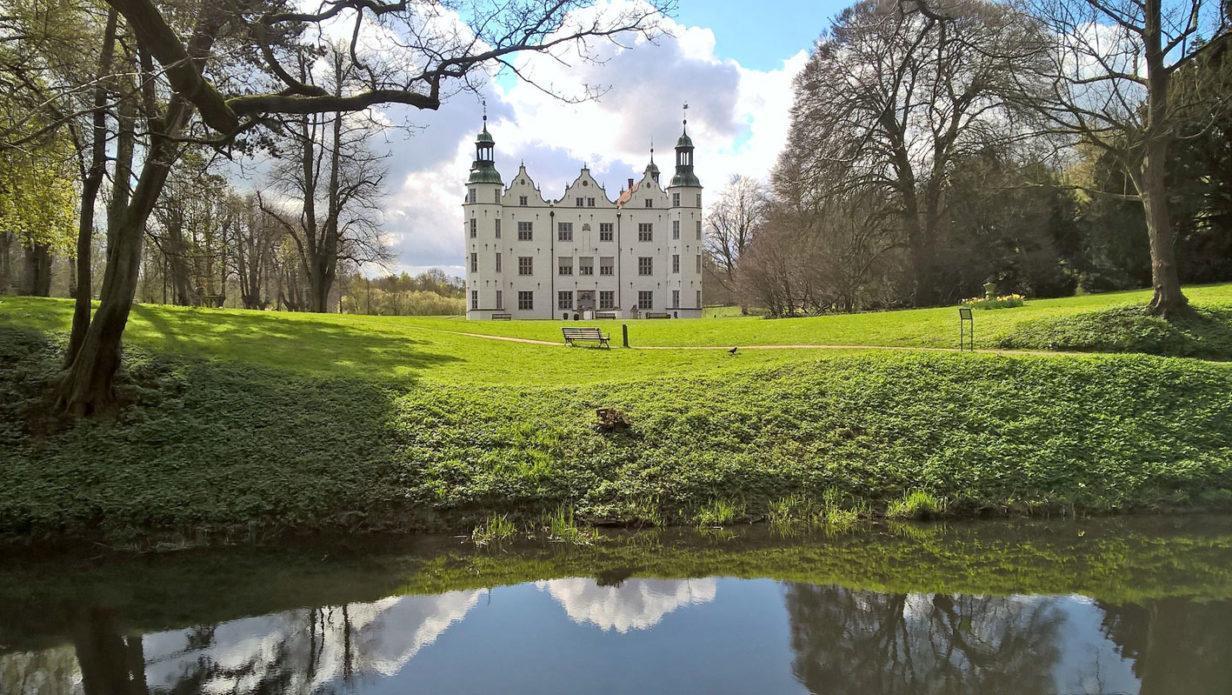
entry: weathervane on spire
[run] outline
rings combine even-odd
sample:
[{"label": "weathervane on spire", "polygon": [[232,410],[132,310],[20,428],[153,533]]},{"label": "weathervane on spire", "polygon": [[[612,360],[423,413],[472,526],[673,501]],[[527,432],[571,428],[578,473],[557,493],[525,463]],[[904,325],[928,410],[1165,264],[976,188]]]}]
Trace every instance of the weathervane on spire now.
[{"label": "weathervane on spire", "polygon": [[687,112],[689,107],[687,102],[684,102],[683,107],[683,124],[687,127]]},{"label": "weathervane on spire", "polygon": [[650,160],[653,165],[654,159],[654,148],[653,139],[652,137],[650,144]]},{"label": "weathervane on spire", "polygon": [[481,100],[482,106],[482,112],[483,114],[482,118],[486,128],[487,115],[486,108],[486,99]]}]

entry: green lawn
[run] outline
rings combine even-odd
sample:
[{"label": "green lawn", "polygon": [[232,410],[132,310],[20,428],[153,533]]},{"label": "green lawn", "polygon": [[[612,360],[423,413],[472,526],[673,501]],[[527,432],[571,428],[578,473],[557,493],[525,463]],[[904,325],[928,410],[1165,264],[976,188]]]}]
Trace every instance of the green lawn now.
[{"label": "green lawn", "polygon": [[[878,513],[904,494],[919,490],[946,501],[949,514],[1228,508],[1232,502],[1232,373],[1227,363],[1137,355],[971,354],[909,350],[689,350],[573,349],[461,335],[460,331],[504,331],[556,341],[554,322],[470,323],[459,320],[263,313],[143,306],[133,312],[126,335],[124,395],[132,404],[115,421],[85,420],[51,432],[28,425],[56,371],[72,305],[64,300],[2,298],[0,302],[0,536],[132,534],[263,528],[463,529],[496,511],[523,522],[565,507],[587,521],[689,524],[722,507],[734,521],[763,518],[776,500],[839,496],[855,507]],[[942,346],[955,323],[953,308],[781,321],[741,318],[629,323],[646,343],[775,344]],[[1128,293],[1031,303],[1020,309],[977,312],[977,328],[1030,337],[1020,321],[1086,317],[1146,295]],[[594,410],[618,407],[631,423],[625,431],[597,431]],[[1190,291],[1197,305],[1217,311],[1232,293],[1225,285]]]},{"label": "green lawn", "polygon": [[[773,320],[735,315],[693,320],[632,320],[596,322],[618,335],[621,323],[629,324],[632,346],[842,345],[846,346],[957,347],[958,316],[955,307],[934,308]],[[992,349],[1024,323],[1040,319],[1057,318],[1127,306],[1143,306],[1151,299],[1149,289],[1056,299],[1031,300],[1021,308],[975,311],[976,345]],[[461,317],[407,318],[412,324],[423,327],[555,341],[559,339],[561,325],[577,325],[558,321],[470,322]],[[1195,306],[1232,307],[1232,284],[1186,287],[1187,295]]]}]

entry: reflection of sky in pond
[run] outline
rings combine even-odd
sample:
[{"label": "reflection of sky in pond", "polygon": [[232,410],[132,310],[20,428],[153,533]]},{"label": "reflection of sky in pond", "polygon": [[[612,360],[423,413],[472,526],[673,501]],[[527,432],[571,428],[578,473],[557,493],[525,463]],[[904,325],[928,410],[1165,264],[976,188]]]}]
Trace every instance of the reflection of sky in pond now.
[{"label": "reflection of sky in pond", "polygon": [[[1009,683],[1020,686],[1015,692],[1136,693],[1141,687],[1128,653],[1108,629],[1109,615],[1120,614],[1119,640],[1139,643],[1145,634],[1134,616],[1164,614],[1165,608],[1105,606],[1080,596],[892,594],[762,580],[711,578],[675,580],[631,578],[610,586],[586,578],[568,578],[480,590],[457,591],[431,596],[396,596],[369,603],[296,610],[144,635],[141,639],[148,692],[427,693],[731,693],[998,692]],[[36,652],[0,654],[0,693],[86,693],[72,643]],[[1181,621],[1228,614],[1227,602],[1195,604],[1180,600],[1166,607]],[[1183,667],[1191,651],[1183,644],[1150,644]],[[1207,634],[1208,645],[1227,635]],[[1192,693],[1215,681],[1208,677]]]},{"label": "reflection of sky in pond", "polygon": [[616,586],[600,586],[590,578],[567,578],[538,582],[536,586],[546,591],[563,606],[568,616],[576,623],[589,622],[603,629],[625,633],[631,629],[642,630],[656,625],[667,614],[683,605],[712,602],[715,598],[716,581],[713,577],[689,580],[629,579]]}]

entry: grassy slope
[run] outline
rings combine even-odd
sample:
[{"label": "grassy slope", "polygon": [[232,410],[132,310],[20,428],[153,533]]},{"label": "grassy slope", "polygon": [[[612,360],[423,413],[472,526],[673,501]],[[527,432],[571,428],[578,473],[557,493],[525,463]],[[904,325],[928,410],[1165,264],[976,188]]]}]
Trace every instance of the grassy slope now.
[{"label": "grassy slope", "polygon": [[[471,338],[424,327],[442,323],[390,318],[288,315],[140,307],[130,323],[128,362],[138,402],[117,424],[87,421],[47,439],[26,437],[19,418],[23,400],[37,395],[36,381],[54,372],[57,356],[40,335],[63,331],[70,304],[51,300],[4,300],[0,305],[0,500],[0,530],[18,533],[142,528],[197,529],[248,523],[343,528],[467,526],[493,509],[528,516],[568,503],[588,519],[688,521],[707,502],[729,499],[756,517],[776,498],[799,492],[815,496],[831,486],[880,507],[906,490],[921,488],[949,498],[959,510],[1077,507],[1093,511],[1228,504],[1232,496],[1232,371],[1219,364],[1138,356],[1000,356],[856,351],[759,351],[730,357],[721,351],[574,350]],[[633,422],[628,433],[602,435],[591,428],[594,407],[621,407]]]}]

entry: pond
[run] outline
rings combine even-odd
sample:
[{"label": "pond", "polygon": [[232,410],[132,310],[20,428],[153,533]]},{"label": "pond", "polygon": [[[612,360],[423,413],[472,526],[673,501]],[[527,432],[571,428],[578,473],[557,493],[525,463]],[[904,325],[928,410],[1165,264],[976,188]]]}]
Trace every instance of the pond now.
[{"label": "pond", "polygon": [[481,550],[460,538],[425,538],[181,552],[161,555],[21,557],[0,561],[0,692],[11,693],[889,693],[1228,693],[1232,691],[1232,518],[1190,517],[875,526],[844,534],[785,534],[760,526],[713,532],[674,530],[612,533],[585,547],[530,541]]}]

